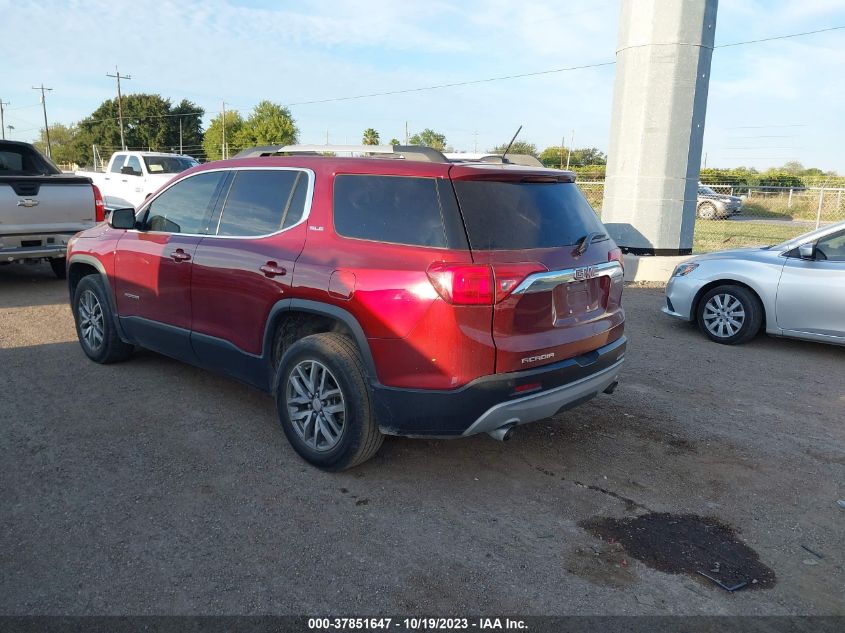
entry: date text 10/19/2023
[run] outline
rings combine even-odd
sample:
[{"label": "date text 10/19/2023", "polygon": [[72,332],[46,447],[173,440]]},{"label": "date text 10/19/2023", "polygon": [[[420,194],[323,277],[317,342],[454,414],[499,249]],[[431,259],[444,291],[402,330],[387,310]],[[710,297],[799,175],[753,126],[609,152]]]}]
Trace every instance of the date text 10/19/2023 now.
[{"label": "date text 10/19/2023", "polygon": [[350,618],[308,618],[308,630],[346,630],[371,631],[384,630],[413,631],[420,630],[424,631],[445,630],[527,630],[527,625],[523,620],[517,619],[493,617],[465,618],[411,617],[398,618],[382,617],[354,617]]}]

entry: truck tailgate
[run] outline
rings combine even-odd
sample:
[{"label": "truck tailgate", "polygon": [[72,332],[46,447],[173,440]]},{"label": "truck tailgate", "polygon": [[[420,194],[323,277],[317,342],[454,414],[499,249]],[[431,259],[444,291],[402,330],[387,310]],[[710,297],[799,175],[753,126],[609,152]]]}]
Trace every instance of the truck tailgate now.
[{"label": "truck tailgate", "polygon": [[90,227],[96,222],[96,211],[93,189],[90,179],[84,177],[56,175],[52,176],[18,176],[0,177],[0,234],[9,235],[60,233],[72,234]]}]

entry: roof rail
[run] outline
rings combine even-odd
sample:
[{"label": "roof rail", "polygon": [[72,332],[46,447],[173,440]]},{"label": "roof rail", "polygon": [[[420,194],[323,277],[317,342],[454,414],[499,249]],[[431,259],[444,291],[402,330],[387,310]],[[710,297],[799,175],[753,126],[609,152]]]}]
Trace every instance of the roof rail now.
[{"label": "roof rail", "polygon": [[529,154],[509,154],[505,157],[498,155],[493,155],[485,156],[479,159],[479,162],[499,164],[510,164],[534,167],[546,167],[538,158]]},{"label": "roof rail", "polygon": [[270,145],[248,148],[243,150],[232,158],[249,158],[275,155],[280,154],[317,155],[328,153],[348,153],[370,155],[374,154],[419,161],[439,163],[447,163],[451,162],[440,152],[432,148],[422,146],[358,145]]},{"label": "roof rail", "polygon": [[494,164],[511,164],[534,167],[545,167],[542,162],[533,155],[521,154],[508,154],[504,160],[502,154],[482,153],[448,153],[444,155],[452,162],[478,162]]}]

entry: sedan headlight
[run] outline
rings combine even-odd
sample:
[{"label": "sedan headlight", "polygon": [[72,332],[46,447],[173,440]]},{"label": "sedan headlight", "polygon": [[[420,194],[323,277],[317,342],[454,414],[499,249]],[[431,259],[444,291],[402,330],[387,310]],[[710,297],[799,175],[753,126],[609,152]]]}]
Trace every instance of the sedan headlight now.
[{"label": "sedan headlight", "polygon": [[676,267],[675,271],[673,273],[673,277],[680,277],[685,276],[689,274],[697,268],[700,265],[696,263],[683,263]]}]

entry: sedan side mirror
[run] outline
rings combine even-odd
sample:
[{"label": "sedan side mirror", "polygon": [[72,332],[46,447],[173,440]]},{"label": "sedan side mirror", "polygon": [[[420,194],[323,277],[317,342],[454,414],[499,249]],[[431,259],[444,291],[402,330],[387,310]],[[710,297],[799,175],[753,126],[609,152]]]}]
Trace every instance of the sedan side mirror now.
[{"label": "sedan side mirror", "polygon": [[120,208],[112,211],[109,220],[109,224],[112,228],[119,229],[135,229],[135,209],[130,207],[131,208]]},{"label": "sedan side mirror", "polygon": [[815,243],[809,243],[807,244],[800,245],[798,249],[800,258],[806,260],[816,260],[815,247]]}]

